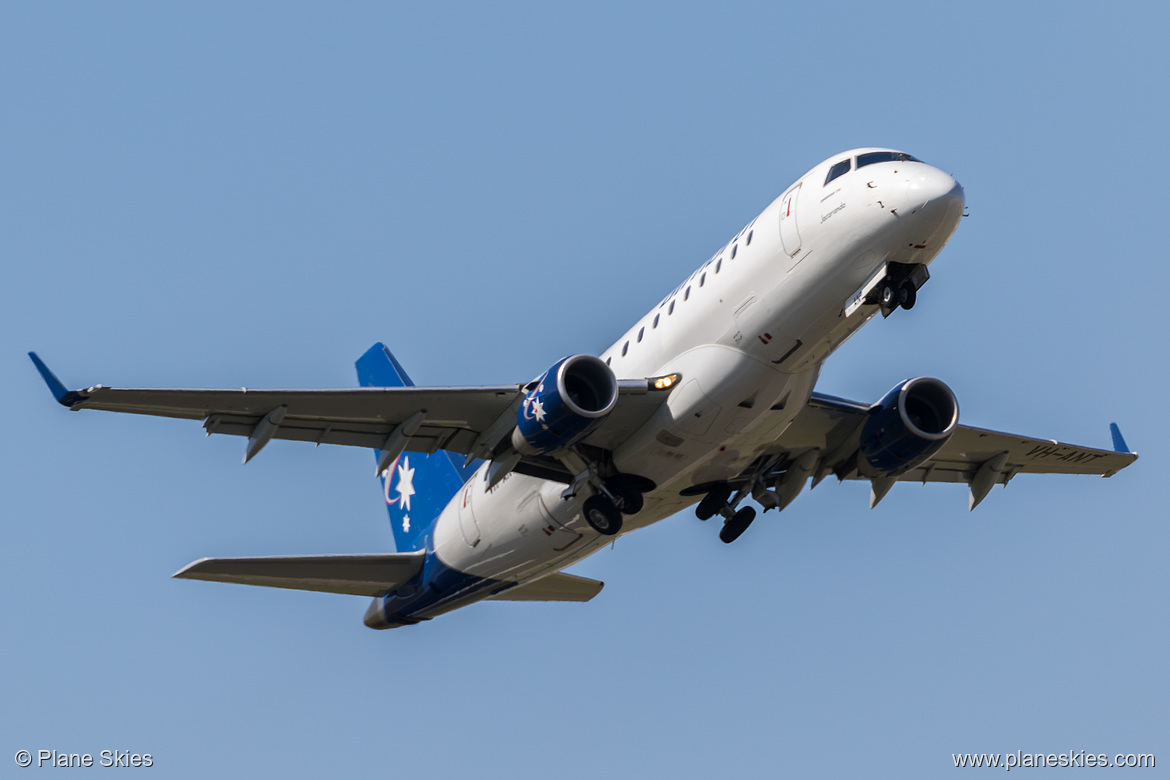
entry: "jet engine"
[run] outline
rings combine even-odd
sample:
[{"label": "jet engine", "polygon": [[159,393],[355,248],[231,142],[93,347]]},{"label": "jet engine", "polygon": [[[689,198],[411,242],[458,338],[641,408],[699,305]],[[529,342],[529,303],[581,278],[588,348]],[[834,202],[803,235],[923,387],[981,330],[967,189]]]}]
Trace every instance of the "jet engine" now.
[{"label": "jet engine", "polygon": [[516,451],[525,455],[548,454],[571,446],[592,431],[614,408],[618,397],[617,380],[610,367],[597,357],[580,354],[561,359],[530,385],[517,415],[517,426],[512,433],[512,444]]},{"label": "jet engine", "polygon": [[951,389],[939,379],[918,377],[900,383],[872,408],[862,428],[858,468],[868,477],[896,477],[920,465],[946,444],[958,424],[958,403]]}]

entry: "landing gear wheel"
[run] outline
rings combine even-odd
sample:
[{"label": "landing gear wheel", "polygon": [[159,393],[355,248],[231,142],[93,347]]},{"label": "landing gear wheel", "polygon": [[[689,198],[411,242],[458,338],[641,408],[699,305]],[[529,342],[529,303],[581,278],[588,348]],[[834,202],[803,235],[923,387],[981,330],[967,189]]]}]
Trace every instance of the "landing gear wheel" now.
[{"label": "landing gear wheel", "polygon": [[607,535],[616,535],[622,527],[622,519],[620,511],[609,498],[603,495],[596,495],[589,498],[584,502],[583,513],[587,523],[600,534]]},{"label": "landing gear wheel", "polygon": [[900,304],[900,297],[897,289],[888,284],[884,284],[881,289],[879,296],[879,303],[885,309],[894,309]]},{"label": "landing gear wheel", "polygon": [[756,513],[755,509],[751,507],[745,507],[736,512],[730,520],[726,521],[724,527],[720,530],[719,537],[722,542],[729,544],[739,538],[755,519]]},{"label": "landing gear wheel", "polygon": [[650,492],[656,489],[657,485],[654,481],[636,474],[624,473],[620,473],[609,477],[606,481],[607,485],[616,485],[624,489],[630,489],[643,494]]},{"label": "landing gear wheel", "polygon": [[912,284],[907,282],[899,289],[899,296],[901,300],[901,307],[906,310],[910,310],[914,307],[916,300],[916,290]]},{"label": "landing gear wheel", "polygon": [[618,500],[618,506],[622,514],[629,515],[634,515],[641,511],[644,505],[644,497],[640,492],[625,487],[610,488]]},{"label": "landing gear wheel", "polygon": [[653,481],[635,474],[617,474],[605,479],[605,488],[613,495],[622,514],[631,515],[639,513],[644,505],[644,493],[654,490],[656,486]]},{"label": "landing gear wheel", "polygon": [[731,494],[731,487],[725,484],[714,487],[699,503],[696,509],[696,516],[701,520],[706,521],[718,513],[720,509],[727,504]]}]

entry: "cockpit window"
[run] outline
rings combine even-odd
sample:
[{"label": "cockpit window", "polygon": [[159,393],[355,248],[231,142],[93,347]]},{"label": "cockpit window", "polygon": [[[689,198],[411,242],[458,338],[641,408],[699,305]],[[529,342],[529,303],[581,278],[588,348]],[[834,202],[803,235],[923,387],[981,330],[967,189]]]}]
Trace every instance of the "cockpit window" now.
[{"label": "cockpit window", "polygon": [[[835,179],[850,171],[851,167],[851,159],[846,159],[834,165],[833,165],[829,171],[824,184],[826,185]],[[861,164],[859,161],[859,168]]]},{"label": "cockpit window", "polygon": [[872,164],[884,162],[899,161],[922,162],[911,155],[899,152],[872,152],[857,156],[857,168],[861,168]]}]

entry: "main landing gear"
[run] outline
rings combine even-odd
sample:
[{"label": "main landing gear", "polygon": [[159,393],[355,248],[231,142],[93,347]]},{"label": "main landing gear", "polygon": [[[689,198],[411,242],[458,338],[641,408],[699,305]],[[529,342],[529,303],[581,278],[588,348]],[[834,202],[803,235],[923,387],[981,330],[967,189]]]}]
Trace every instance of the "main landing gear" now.
[{"label": "main landing gear", "polygon": [[644,508],[644,494],[655,489],[657,485],[651,480],[636,474],[624,473],[613,473],[612,466],[607,468],[597,460],[589,457],[577,448],[569,448],[558,453],[556,457],[574,477],[560,496],[567,501],[582,493],[588,496],[581,507],[586,521],[594,530],[603,535],[612,536],[619,533],[623,524],[623,515],[635,515]]},{"label": "main landing gear", "polygon": [[641,511],[644,505],[644,492],[653,489],[653,485],[650,481],[638,476],[629,474],[619,474],[605,480],[600,487],[600,491],[586,500],[583,506],[583,512],[586,522],[599,533],[605,535],[615,535],[620,532],[623,524],[623,515],[634,515]]},{"label": "main landing gear", "polygon": [[739,538],[756,518],[756,510],[751,507],[743,507],[737,511],[733,509],[732,497],[731,487],[726,484],[719,484],[714,486],[699,503],[696,509],[696,514],[699,519],[705,521],[720,513],[724,518],[724,524],[719,533],[719,539],[728,545]]},{"label": "main landing gear", "polygon": [[600,494],[589,497],[584,503],[583,511],[586,521],[594,530],[604,535],[616,535],[622,527],[622,520],[621,513],[613,501],[604,495]]},{"label": "main landing gear", "polygon": [[722,542],[729,544],[739,538],[746,530],[754,520],[756,516],[756,510],[751,507],[743,507],[734,513],[730,518],[725,520],[723,528],[719,531],[719,537]]}]

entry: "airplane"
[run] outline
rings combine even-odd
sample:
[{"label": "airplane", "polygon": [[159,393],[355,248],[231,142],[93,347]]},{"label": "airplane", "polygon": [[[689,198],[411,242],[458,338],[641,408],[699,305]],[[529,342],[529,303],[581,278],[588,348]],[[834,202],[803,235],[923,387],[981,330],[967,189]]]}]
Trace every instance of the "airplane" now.
[{"label": "airplane", "polygon": [[901,381],[876,403],[858,403],[813,390],[827,357],[872,318],[911,309],[935,259],[957,228],[966,208],[964,190],[951,175],[902,151],[864,147],[834,155],[803,175],[598,356],[580,353],[561,358],[532,381],[500,386],[417,387],[388,348],[377,343],[355,362],[359,387],[336,389],[157,389],[94,387],[69,391],[34,352],[29,355],[58,402],[72,410],[91,409],[201,420],[207,433],[246,437],[244,464],[275,439],[370,448],[391,524],[396,553],[198,559],[174,574],[182,578],[373,597],[363,622],[376,630],[412,625],[482,600],[585,602],[597,596],[604,583],[561,571],[627,534],[693,506],[700,520],[722,517],[719,539],[731,544],[752,524],[757,510],[784,510],[810,481],[813,488],[827,476],[869,482],[871,509],[900,481],[966,483],[973,510],[995,486],[1026,472],[1113,475],[1136,460],[1114,423],[1110,451],[961,425],[956,395],[939,379],[921,376]]}]

